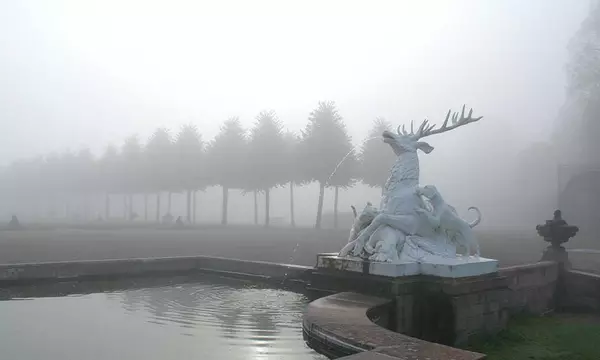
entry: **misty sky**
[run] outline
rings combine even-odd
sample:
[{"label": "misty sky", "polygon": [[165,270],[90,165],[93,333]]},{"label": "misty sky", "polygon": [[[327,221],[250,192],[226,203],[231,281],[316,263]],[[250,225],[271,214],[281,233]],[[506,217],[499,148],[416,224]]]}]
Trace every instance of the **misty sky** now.
[{"label": "misty sky", "polygon": [[[341,1],[307,0],[297,1],[71,0],[2,0],[0,6],[0,165],[21,157],[88,146],[98,154],[109,142],[119,146],[124,137],[137,132],[144,140],[158,125],[177,130],[183,123],[194,122],[208,140],[215,135],[222,120],[237,115],[249,127],[260,110],[273,108],[292,131],[304,127],[309,113],[320,99],[336,101],[356,143],[364,137],[375,116],[383,116],[395,124],[427,117],[439,123],[447,109],[466,103],[487,120],[478,127],[480,143],[502,131],[514,135],[514,146],[547,137],[564,97],[566,46],[590,7],[587,0],[408,1]],[[451,137],[450,141],[465,141],[464,137]]]}]

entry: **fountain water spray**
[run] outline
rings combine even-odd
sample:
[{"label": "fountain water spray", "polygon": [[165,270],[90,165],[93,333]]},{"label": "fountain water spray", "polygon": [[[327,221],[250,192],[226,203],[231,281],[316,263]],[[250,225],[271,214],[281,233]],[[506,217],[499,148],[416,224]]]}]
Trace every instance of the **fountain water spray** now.
[{"label": "fountain water spray", "polygon": [[325,186],[329,185],[329,183],[331,179],[345,160],[354,152],[354,150],[362,146],[368,141],[375,139],[379,139],[382,137],[378,136],[374,136],[376,137],[372,137],[364,139],[361,143],[351,148],[351,149],[341,160],[335,167],[333,171],[326,181]]}]

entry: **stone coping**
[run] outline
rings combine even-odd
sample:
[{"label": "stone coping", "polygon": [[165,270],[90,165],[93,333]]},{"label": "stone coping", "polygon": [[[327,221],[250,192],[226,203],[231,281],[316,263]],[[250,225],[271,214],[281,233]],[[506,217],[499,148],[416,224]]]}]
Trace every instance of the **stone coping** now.
[{"label": "stone coping", "polygon": [[350,292],[344,292],[317,299],[308,305],[303,318],[303,334],[308,344],[316,350],[332,358],[350,355],[344,359],[374,359],[433,360],[477,360],[484,359],[485,355],[425,341],[395,332],[378,325],[370,318],[379,309],[390,305],[392,300]]},{"label": "stone coping", "polygon": [[16,285],[46,281],[60,281],[121,278],[150,275],[155,276],[168,276],[189,273],[204,272],[215,273],[235,277],[254,278],[263,281],[274,280],[278,281],[297,280],[305,280],[312,267],[287,264],[281,264],[257,261],[249,261],[216,257],[199,256],[183,257],[143,258],[53,262],[9,264],[0,264],[0,287],[4,285]]},{"label": "stone coping", "polygon": [[515,272],[521,272],[519,273],[530,271],[534,272],[542,268],[550,268],[555,267],[557,263],[553,261],[540,261],[540,262],[524,264],[510,266],[508,267],[503,267],[498,270],[501,275],[508,275]]}]

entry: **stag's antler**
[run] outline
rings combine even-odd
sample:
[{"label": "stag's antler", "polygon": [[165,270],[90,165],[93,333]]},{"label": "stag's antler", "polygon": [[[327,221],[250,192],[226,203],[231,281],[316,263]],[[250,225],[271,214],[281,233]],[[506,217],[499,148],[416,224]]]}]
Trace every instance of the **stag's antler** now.
[{"label": "stag's antler", "polygon": [[461,126],[478,121],[482,118],[482,116],[474,118],[472,116],[473,110],[471,108],[466,118],[465,115],[465,105],[463,105],[460,119],[457,112],[452,114],[452,124],[448,127],[448,121],[450,120],[451,110],[449,110],[442,126],[438,129],[434,129],[437,125],[429,125],[428,120],[424,120],[419,127],[416,133],[413,130],[413,123],[411,120],[411,131],[408,133],[403,125],[402,128],[398,127],[398,133],[406,136],[410,136],[417,140],[424,137],[449,131]]},{"label": "stag's antler", "polygon": [[399,125],[397,131],[400,135],[416,137],[417,135],[417,139],[420,138],[422,133],[425,132],[430,131],[436,126],[434,125],[430,125],[428,124],[428,120],[424,120],[415,134],[414,130],[414,123],[415,122],[411,121],[411,127],[410,132],[406,131],[405,127],[403,124],[401,128]]}]

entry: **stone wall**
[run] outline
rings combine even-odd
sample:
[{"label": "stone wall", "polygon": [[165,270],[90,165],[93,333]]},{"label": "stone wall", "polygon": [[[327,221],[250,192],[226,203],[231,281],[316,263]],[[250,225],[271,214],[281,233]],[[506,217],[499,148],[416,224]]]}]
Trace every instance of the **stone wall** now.
[{"label": "stone wall", "polygon": [[510,315],[525,312],[537,315],[543,314],[554,310],[556,305],[556,297],[559,274],[559,265],[554,262],[539,262],[541,263],[530,264],[500,269],[497,276],[482,277],[464,281],[460,284],[453,284],[447,292],[451,292],[451,302],[454,313],[454,344],[465,343],[471,336],[485,334],[494,334],[503,329],[506,325]]},{"label": "stone wall", "polygon": [[556,294],[559,275],[559,264],[555,262],[544,261],[538,263],[502,268],[499,272],[500,275],[507,278],[507,282],[508,290],[506,294],[506,298],[503,306],[512,314],[522,312],[526,312],[537,315],[543,314],[554,310],[556,306]]},{"label": "stone wall", "polygon": [[351,291],[394,299],[394,311],[388,326],[398,332],[429,341],[450,345],[457,345],[465,342],[474,335],[488,334],[493,335],[504,328],[510,315],[522,312],[542,314],[555,309],[559,269],[559,265],[554,262],[540,262],[532,264],[523,265],[500,269],[498,273],[481,276],[455,279],[424,276],[413,276],[396,278],[368,275],[358,273],[320,269],[311,275],[311,285],[323,289],[328,289],[334,292]]},{"label": "stone wall", "polygon": [[451,327],[446,331],[451,331],[451,344],[464,344],[471,336],[486,334],[494,334],[505,328],[508,318],[508,312],[505,307],[507,294],[507,278],[497,274],[492,274],[488,276],[482,276],[448,284],[444,284],[445,291],[448,295],[449,309],[451,309],[453,322]]},{"label": "stone wall", "polygon": [[600,312],[600,275],[571,270],[564,273],[564,294],[561,307],[566,310],[573,311]]},{"label": "stone wall", "polygon": [[149,258],[81,261],[36,263],[14,264],[0,264],[0,286],[16,285],[44,281],[55,281],[105,279],[114,279],[139,276],[172,276],[181,274],[202,272],[215,273],[235,277],[253,278],[260,281],[275,281],[282,286],[284,281],[304,280],[312,268],[297,265],[252,261],[247,261],[215,257],[194,256],[186,257]]}]

